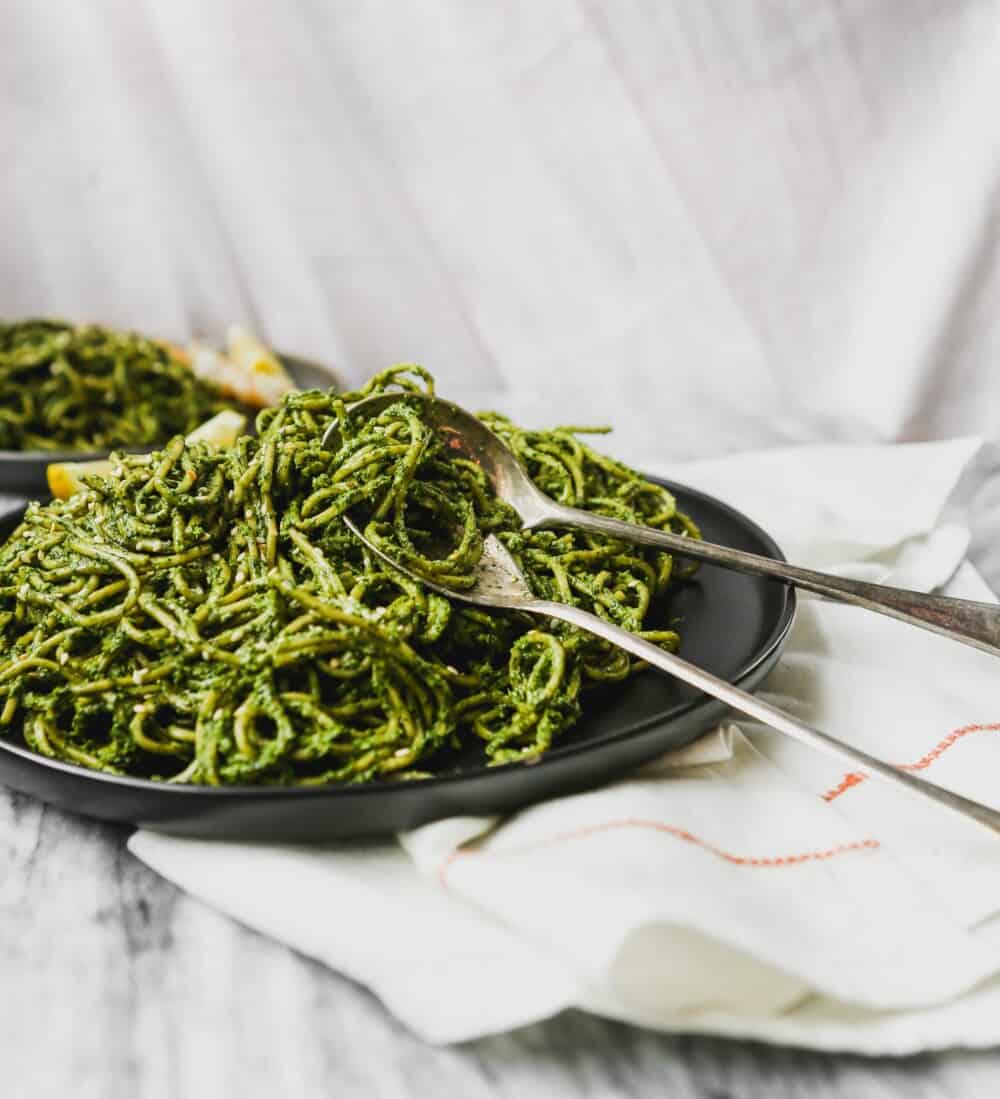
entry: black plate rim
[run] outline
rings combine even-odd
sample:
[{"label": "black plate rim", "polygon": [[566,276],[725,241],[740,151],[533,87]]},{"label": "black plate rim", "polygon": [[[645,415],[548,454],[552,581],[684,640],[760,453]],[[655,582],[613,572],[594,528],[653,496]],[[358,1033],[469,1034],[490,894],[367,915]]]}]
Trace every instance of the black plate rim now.
[{"label": "black plate rim", "polygon": [[[558,746],[530,764],[518,761],[402,782],[386,779],[364,784],[330,784],[313,787],[256,785],[214,786],[178,784],[126,775],[112,775],[48,757],[0,738],[0,751],[19,757],[34,765],[118,787],[212,801],[285,799],[306,800],[318,797],[335,797],[339,794],[355,797],[383,795],[390,791],[407,789],[436,790],[530,767],[534,771],[560,765],[565,760],[581,753],[592,752],[645,731],[666,720],[677,721],[701,709],[719,705],[712,696],[700,694],[668,713],[648,716],[600,737]],[[775,559],[785,561],[785,556],[775,539],[744,513],[717,497],[671,480],[647,474],[642,475],[686,500],[709,503],[759,539]],[[751,659],[728,681],[737,686],[746,681],[782,647],[794,623],[797,605],[795,588],[784,584],[784,599],[781,613],[770,635]],[[25,513],[26,506],[4,514],[3,521],[8,522]]]}]

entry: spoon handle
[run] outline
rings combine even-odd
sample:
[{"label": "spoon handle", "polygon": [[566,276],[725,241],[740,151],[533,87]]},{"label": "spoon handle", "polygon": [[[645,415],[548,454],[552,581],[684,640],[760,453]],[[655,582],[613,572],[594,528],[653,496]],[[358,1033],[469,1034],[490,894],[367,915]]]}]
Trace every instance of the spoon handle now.
[{"label": "spoon handle", "polygon": [[532,523],[532,527],[571,527],[617,538],[632,543],[648,545],[724,567],[774,578],[829,598],[853,604],[915,625],[996,655],[1000,655],[1000,605],[927,594],[845,578],[792,565],[787,562],[622,521],[562,505],[554,505],[542,518]]},{"label": "spoon handle", "polygon": [[814,728],[763,700],[734,686],[679,657],[582,609],[564,604],[538,600],[533,600],[517,606],[522,610],[562,620],[600,637],[676,678],[684,681],[717,698],[737,710],[811,747],[855,766],[860,766],[881,780],[933,801],[957,814],[973,820],[995,833],[1000,833],[1000,812],[937,786],[899,769]]}]

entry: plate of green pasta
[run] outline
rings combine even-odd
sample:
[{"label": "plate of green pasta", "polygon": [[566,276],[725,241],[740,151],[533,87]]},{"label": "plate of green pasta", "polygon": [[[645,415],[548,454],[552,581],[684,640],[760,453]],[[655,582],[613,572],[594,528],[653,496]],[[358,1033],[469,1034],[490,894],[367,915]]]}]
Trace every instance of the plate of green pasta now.
[{"label": "plate of green pasta", "polygon": [[29,495],[46,491],[46,470],[51,464],[104,459],[114,448],[145,452],[179,434],[186,435],[221,413],[234,412],[251,418],[259,408],[276,404],[289,389],[336,384],[332,371],[304,359],[275,354],[250,333],[237,326],[230,327],[221,350],[199,340],[186,347],[98,324],[76,324],[54,319],[29,319],[0,323],[0,491]]},{"label": "plate of green pasta", "polygon": [[[685,686],[645,671],[620,650],[565,624],[470,606],[434,592],[374,556],[342,521],[348,510],[377,522],[380,535],[413,555],[447,553],[450,560],[474,562],[483,538],[492,533],[512,552],[538,594],[579,604],[747,689],[755,686],[777,660],[794,614],[794,593],[783,585],[577,531],[524,531],[512,510],[498,503],[476,463],[455,458],[406,403],[407,393],[433,391],[432,376],[417,366],[384,370],[355,394],[319,389],[290,392],[257,416],[257,431],[222,449],[176,435],[158,452],[113,454],[109,470],[86,477],[66,500],[36,503],[0,524],[0,782],[73,811],[183,834],[282,840],[313,840],[390,833],[449,815],[492,814],[608,781],[701,734],[724,715],[725,706]],[[780,558],[778,545],[746,516],[708,495],[635,472],[592,447],[588,428],[526,431],[499,414],[481,414],[543,490],[564,503]],[[351,416],[352,403],[385,390],[400,398],[372,421]],[[322,447],[324,430],[336,419],[340,444],[332,451]]]}]

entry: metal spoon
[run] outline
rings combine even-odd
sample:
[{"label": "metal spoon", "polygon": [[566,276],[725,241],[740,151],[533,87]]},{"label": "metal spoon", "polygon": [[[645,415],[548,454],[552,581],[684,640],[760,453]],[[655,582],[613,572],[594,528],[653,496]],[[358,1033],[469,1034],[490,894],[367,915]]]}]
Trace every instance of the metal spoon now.
[{"label": "metal spoon", "polygon": [[[993,604],[927,594],[835,576],[739,550],[606,517],[557,503],[534,485],[508,447],[476,417],[450,402],[428,395],[393,392],[370,397],[351,406],[351,412],[373,415],[403,398],[419,406],[422,420],[444,437],[452,451],[476,462],[488,476],[498,497],[514,507],[523,520],[525,529],[564,527],[580,529],[654,547],[735,570],[775,578],[826,597],[854,604],[907,622],[996,655],[1000,655],[1000,607]],[[335,422],[325,433],[323,445],[335,450],[340,428]]]},{"label": "metal spoon", "polygon": [[459,592],[438,584],[403,566],[369,540],[346,513],[343,521],[372,552],[396,570],[453,599],[480,606],[509,609],[561,620],[606,640],[663,671],[694,686],[742,712],[803,743],[865,770],[886,782],[932,800],[955,813],[979,823],[995,833],[1000,833],[1000,812],[901,771],[802,722],[783,711],[639,637],[577,607],[536,598],[511,555],[493,534],[486,537],[474,587]]}]

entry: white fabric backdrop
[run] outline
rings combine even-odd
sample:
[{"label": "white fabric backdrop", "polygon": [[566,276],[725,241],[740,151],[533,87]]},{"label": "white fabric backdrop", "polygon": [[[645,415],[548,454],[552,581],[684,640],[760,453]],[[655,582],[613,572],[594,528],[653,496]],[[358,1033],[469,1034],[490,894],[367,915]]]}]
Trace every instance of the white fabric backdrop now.
[{"label": "white fabric backdrop", "polygon": [[1000,3],[953,0],[503,0],[285,0],[45,0],[0,0],[0,314],[56,313],[95,318],[180,336],[244,319],[281,347],[327,359],[356,379],[398,358],[425,361],[450,391],[555,418],[612,419],[629,430],[618,449],[675,456],[817,439],[882,440],[994,431],[1000,403],[996,198],[1000,149]]}]

